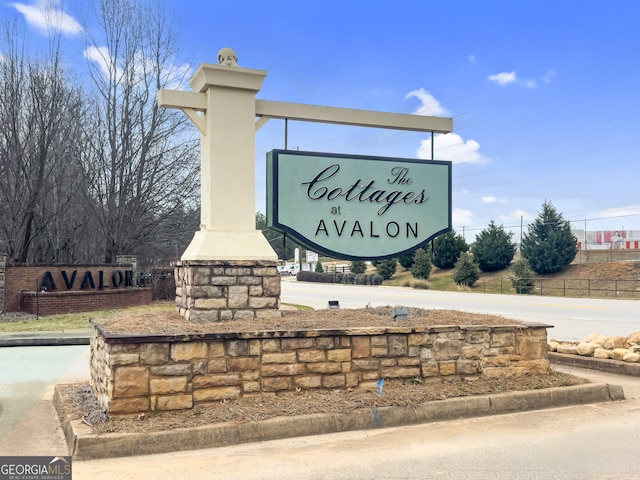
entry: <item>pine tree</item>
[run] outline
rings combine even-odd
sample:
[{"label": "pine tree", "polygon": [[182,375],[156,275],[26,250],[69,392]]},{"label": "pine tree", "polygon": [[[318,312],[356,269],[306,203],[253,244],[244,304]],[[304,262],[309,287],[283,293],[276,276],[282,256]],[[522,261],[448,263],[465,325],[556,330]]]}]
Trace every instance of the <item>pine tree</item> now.
[{"label": "pine tree", "polygon": [[384,280],[390,279],[396,271],[397,264],[397,260],[394,258],[382,260],[376,263],[376,270],[378,274],[382,276]]},{"label": "pine tree", "polygon": [[570,223],[564,220],[551,203],[544,201],[542,211],[528,228],[528,232],[523,236],[521,247],[521,254],[529,263],[534,272],[541,274],[554,273],[565,269],[574,259],[578,250],[577,240],[571,231]]},{"label": "pine tree", "polygon": [[533,278],[535,274],[531,268],[527,260],[523,258],[521,258],[513,264],[509,278],[513,287],[518,294],[528,294],[532,292],[534,287],[534,282]]},{"label": "pine tree", "polygon": [[453,275],[453,279],[456,284],[470,287],[474,285],[479,278],[480,274],[479,268],[474,259],[473,254],[467,252],[463,252],[455,264],[455,270]]},{"label": "pine tree", "polygon": [[487,228],[477,235],[476,240],[471,249],[480,269],[485,272],[489,272],[503,269],[509,265],[514,257],[516,249],[516,244],[511,241],[513,234],[505,231],[502,225],[498,227],[492,220]]},{"label": "pine tree", "polygon": [[354,260],[353,262],[352,260],[350,267],[350,271],[355,274],[364,274],[366,270],[366,262],[361,260]]},{"label": "pine tree", "polygon": [[469,246],[461,235],[457,235],[454,231],[450,231],[437,237],[434,242],[433,259],[433,264],[442,269],[453,268],[461,253],[469,251]]},{"label": "pine tree", "polygon": [[431,260],[430,255],[426,250],[422,249],[418,249],[415,253],[413,266],[411,268],[411,273],[413,277],[417,279],[421,279],[425,280],[429,278],[430,273],[432,269],[432,264]]}]

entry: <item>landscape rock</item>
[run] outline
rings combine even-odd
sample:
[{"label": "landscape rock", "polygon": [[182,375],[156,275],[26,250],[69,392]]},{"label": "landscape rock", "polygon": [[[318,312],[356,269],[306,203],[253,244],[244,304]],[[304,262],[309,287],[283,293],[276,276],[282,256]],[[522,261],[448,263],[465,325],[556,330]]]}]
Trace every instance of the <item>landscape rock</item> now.
[{"label": "landscape rock", "polygon": [[602,346],[607,349],[611,350],[621,348],[625,348],[626,344],[626,337],[618,336],[608,336]]},{"label": "landscape rock", "polygon": [[609,359],[610,357],[610,351],[606,349],[602,348],[599,348],[595,350],[593,354],[594,358],[603,359]]},{"label": "landscape rock", "polygon": [[633,333],[627,337],[627,344],[630,345],[640,345],[640,332],[635,332]]},{"label": "landscape rock", "polygon": [[610,358],[614,360],[623,360],[624,356],[629,353],[633,353],[629,350],[624,348],[616,348],[610,351]]},{"label": "landscape rock", "polygon": [[581,342],[576,348],[577,348],[577,352],[579,355],[586,356],[592,356],[595,350],[601,346],[596,343]]},{"label": "landscape rock", "polygon": [[556,352],[558,347],[560,344],[559,342],[552,340],[548,342],[548,351],[552,352]]},{"label": "landscape rock", "polygon": [[598,345],[601,347],[603,346],[607,338],[607,336],[597,332],[593,332],[585,337],[582,341],[582,342],[587,343],[593,343]]},{"label": "landscape rock", "polygon": [[557,348],[557,353],[568,354],[572,354],[574,355],[578,353],[577,350],[577,346],[572,344],[559,344]]},{"label": "landscape rock", "polygon": [[630,352],[626,354],[625,354],[623,358],[623,361],[628,362],[636,362],[636,363],[640,361],[640,355],[639,353]]}]

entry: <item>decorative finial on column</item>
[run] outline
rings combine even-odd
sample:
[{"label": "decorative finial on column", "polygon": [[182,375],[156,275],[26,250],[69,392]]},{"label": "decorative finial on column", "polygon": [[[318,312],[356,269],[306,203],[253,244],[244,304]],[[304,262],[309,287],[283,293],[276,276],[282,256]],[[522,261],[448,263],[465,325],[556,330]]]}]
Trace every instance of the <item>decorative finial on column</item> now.
[{"label": "decorative finial on column", "polygon": [[239,66],[237,62],[238,61],[238,57],[236,53],[233,49],[225,47],[221,49],[218,53],[218,61],[221,65],[238,67]]}]

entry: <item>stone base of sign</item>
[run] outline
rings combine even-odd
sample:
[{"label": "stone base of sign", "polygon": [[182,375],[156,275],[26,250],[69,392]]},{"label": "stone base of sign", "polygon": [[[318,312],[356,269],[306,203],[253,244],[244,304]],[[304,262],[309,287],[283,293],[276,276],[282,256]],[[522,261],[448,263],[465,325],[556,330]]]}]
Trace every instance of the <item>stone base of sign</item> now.
[{"label": "stone base of sign", "polygon": [[201,260],[191,261],[183,260],[175,264],[176,303],[179,313],[189,322],[216,322],[252,318],[262,318],[281,315],[280,306],[281,281],[277,268],[278,263],[274,261],[258,260],[229,261],[225,260]]},{"label": "stone base of sign", "polygon": [[324,390],[359,388],[376,388],[380,379],[397,380],[409,378],[421,381],[437,378],[452,379],[546,374],[550,366],[547,354],[547,325],[537,324],[494,326],[439,326],[419,328],[415,327],[287,330],[187,335],[161,335],[112,333],[94,321],[94,332],[91,342],[91,387],[103,410],[112,415],[128,415],[151,411],[190,409],[197,405],[239,398],[248,395],[315,389]]}]

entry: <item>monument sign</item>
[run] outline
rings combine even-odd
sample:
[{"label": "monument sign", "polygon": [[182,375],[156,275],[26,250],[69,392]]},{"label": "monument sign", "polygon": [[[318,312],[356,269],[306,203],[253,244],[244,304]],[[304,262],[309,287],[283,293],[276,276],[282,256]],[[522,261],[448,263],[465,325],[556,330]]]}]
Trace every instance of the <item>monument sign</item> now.
[{"label": "monument sign", "polygon": [[292,236],[302,243],[330,257],[352,260],[373,260],[393,257],[412,252],[436,236],[451,229],[451,162],[329,154],[275,150],[267,155],[267,218],[269,226]]}]

